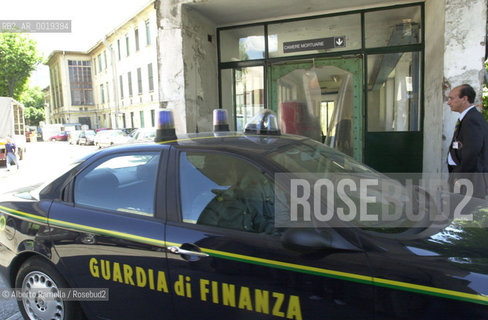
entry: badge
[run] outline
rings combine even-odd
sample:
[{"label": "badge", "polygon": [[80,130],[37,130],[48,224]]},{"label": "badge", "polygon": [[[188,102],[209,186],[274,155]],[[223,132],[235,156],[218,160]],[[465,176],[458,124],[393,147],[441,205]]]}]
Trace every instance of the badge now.
[{"label": "badge", "polygon": [[455,149],[461,149],[462,147],[462,143],[458,141],[454,141],[453,144],[452,148]]}]

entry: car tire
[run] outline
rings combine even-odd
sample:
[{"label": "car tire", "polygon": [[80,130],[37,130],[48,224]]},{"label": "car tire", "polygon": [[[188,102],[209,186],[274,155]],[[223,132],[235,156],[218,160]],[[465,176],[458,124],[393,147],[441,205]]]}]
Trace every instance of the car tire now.
[{"label": "car tire", "polygon": [[33,293],[48,289],[50,293],[58,293],[60,288],[69,288],[69,286],[57,270],[47,261],[39,257],[32,257],[25,261],[20,268],[16,276],[15,287],[22,292],[22,299],[17,300],[19,307],[24,319],[62,319],[66,320],[77,319],[81,319],[82,315],[77,301],[64,301],[61,296],[55,299],[44,299],[38,297],[40,296]]},{"label": "car tire", "polygon": [[50,140],[53,142],[56,142],[56,139],[55,138]]}]

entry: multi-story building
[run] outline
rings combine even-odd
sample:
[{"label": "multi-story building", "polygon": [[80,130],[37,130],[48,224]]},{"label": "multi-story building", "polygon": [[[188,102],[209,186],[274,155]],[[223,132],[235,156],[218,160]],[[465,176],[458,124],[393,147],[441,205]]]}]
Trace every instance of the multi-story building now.
[{"label": "multi-story building", "polygon": [[123,128],[156,127],[156,111],[159,105],[158,91],[157,54],[157,39],[156,14],[153,1],[133,17],[111,32],[86,52],[75,52],[55,51],[50,55],[47,63],[50,67],[51,79],[51,101],[49,112],[51,123],[75,123],[86,124],[91,128]]},{"label": "multi-story building", "polygon": [[95,104],[92,87],[91,60],[89,55],[83,52],[63,51],[55,51],[48,57],[48,64],[50,68],[50,101],[46,113],[46,117],[47,123],[55,124],[72,123],[88,124],[91,128],[94,122]]}]

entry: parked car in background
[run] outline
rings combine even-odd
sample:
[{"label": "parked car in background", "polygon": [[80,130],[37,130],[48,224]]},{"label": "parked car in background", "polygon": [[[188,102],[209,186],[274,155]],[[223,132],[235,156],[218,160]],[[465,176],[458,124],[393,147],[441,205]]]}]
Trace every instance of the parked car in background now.
[{"label": "parked car in background", "polygon": [[80,130],[73,130],[68,133],[68,140],[69,144],[78,144],[79,142],[79,137],[82,131]]},{"label": "parked car in background", "polygon": [[153,128],[142,128],[134,130],[131,135],[132,141],[136,142],[137,141],[153,141],[156,135],[156,130]]},{"label": "parked car in background", "polygon": [[130,142],[131,138],[123,131],[118,129],[114,130],[109,130],[99,131],[95,137],[95,141],[94,142],[99,148],[114,145],[122,144]]},{"label": "parked car in background", "polygon": [[67,141],[68,139],[68,131],[62,131],[56,135],[50,137],[49,141]]},{"label": "parked car in background", "polygon": [[83,130],[80,135],[79,138],[79,144],[82,145],[94,145],[95,141],[95,137],[96,135],[94,130]]},{"label": "parked car in background", "polygon": [[96,133],[94,140],[94,144],[95,146],[99,146],[100,142],[107,139],[106,137],[110,132],[112,130],[98,130]]},{"label": "parked car in background", "polygon": [[[138,128],[122,128],[124,129],[120,129],[127,134],[127,135],[132,136],[133,134],[137,129]],[[154,129],[151,130],[155,131]]]}]

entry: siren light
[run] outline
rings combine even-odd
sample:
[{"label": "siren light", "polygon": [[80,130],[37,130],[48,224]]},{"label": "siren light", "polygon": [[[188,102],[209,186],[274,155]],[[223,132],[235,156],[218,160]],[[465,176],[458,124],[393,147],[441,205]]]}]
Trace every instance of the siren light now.
[{"label": "siren light", "polygon": [[155,142],[161,142],[173,140],[177,139],[175,131],[174,119],[172,111],[168,109],[163,109],[159,111],[158,129],[157,127],[156,133]]},{"label": "siren light", "polygon": [[263,109],[257,114],[252,118],[250,120],[245,126],[245,133],[249,133],[263,135],[280,135],[281,133],[278,123],[277,115],[272,111],[268,109]]},{"label": "siren light", "polygon": [[227,110],[223,109],[214,109],[213,112],[213,124],[214,132],[230,131],[229,130],[228,115]]}]

